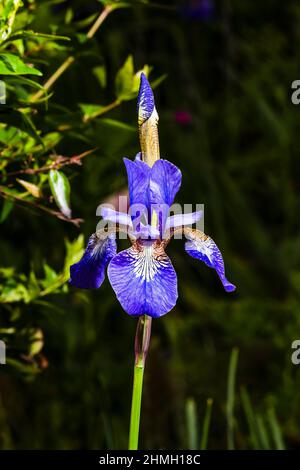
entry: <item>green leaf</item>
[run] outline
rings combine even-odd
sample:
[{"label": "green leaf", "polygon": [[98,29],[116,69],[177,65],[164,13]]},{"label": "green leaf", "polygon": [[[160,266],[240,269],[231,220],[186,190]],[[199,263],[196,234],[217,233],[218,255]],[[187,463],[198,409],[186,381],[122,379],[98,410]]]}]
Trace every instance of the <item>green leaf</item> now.
[{"label": "green leaf", "polygon": [[40,296],[45,296],[51,293],[54,293],[62,286],[67,282],[70,276],[70,266],[75,263],[79,261],[83,254],[84,250],[84,239],[82,233],[79,237],[72,242],[70,242],[67,240],[65,241],[66,245],[66,254],[64,266],[62,271],[55,279],[53,273],[53,282],[48,285],[41,293]]},{"label": "green leaf", "polygon": [[25,113],[15,109],[9,108],[8,107],[4,108],[4,104],[1,108],[2,112],[0,115],[0,122],[3,122],[18,129],[20,129],[31,136],[36,140],[43,146],[44,146],[43,142],[40,137],[33,123],[29,117]]},{"label": "green leaf", "polygon": [[105,88],[107,83],[107,77],[106,70],[105,66],[98,66],[94,68],[93,69],[93,73],[99,83],[102,88]]},{"label": "green leaf", "polygon": [[0,334],[3,335],[10,335],[15,333],[16,331],[17,330],[13,327],[9,327],[11,328],[0,328]]},{"label": "green leaf", "polygon": [[55,270],[51,268],[48,264],[45,263],[43,266],[45,275],[45,277],[42,281],[41,279],[41,283],[44,289],[45,289],[52,285],[57,280],[58,276],[58,275]]},{"label": "green leaf", "polygon": [[25,363],[15,359],[11,358],[7,358],[6,361],[6,365],[15,370],[20,374],[25,376],[26,378],[37,374],[41,371],[37,364],[35,363]]},{"label": "green leaf", "polygon": [[49,183],[51,191],[56,203],[60,210],[66,217],[71,218],[70,197],[70,192],[71,190],[69,180],[63,172],[56,170],[50,170],[49,175]]},{"label": "green leaf", "polygon": [[104,110],[104,106],[100,105],[91,104],[83,103],[79,103],[79,106],[84,115],[84,120],[91,118],[93,115],[97,115],[103,108]]},{"label": "green leaf", "polygon": [[133,77],[132,87],[131,92],[131,97],[128,99],[131,99],[136,96],[139,90],[140,84],[140,79],[141,73],[143,73],[148,77],[150,72],[150,68],[148,65],[144,65],[143,69],[140,70],[135,73]]},{"label": "green leaf", "polygon": [[80,33],[76,33],[76,37],[78,41],[78,42],[80,45],[85,44],[88,40],[88,38],[86,34],[79,32]]},{"label": "green leaf", "polygon": [[[47,96],[48,93],[46,89],[40,84],[35,81],[21,75],[19,76],[11,77],[10,80],[10,84],[24,84],[36,89],[40,90]],[[32,105],[32,102],[29,103]]]},{"label": "green leaf", "polygon": [[28,351],[30,356],[34,356],[40,353],[44,345],[44,338],[42,330],[39,328],[35,329],[32,329],[29,340],[30,340],[29,347],[29,351]]},{"label": "green leaf", "polygon": [[18,9],[22,4],[22,0],[4,0],[0,6],[0,42],[4,41],[10,34],[15,20],[16,13]]},{"label": "green leaf", "polygon": [[3,268],[5,267],[0,267],[0,276],[6,279],[9,278],[10,278],[14,275],[15,271],[15,268],[11,267]]},{"label": "green leaf", "polygon": [[[128,1],[116,0],[98,0],[106,7],[110,7],[114,10],[121,8],[128,8],[132,7],[132,2]],[[136,3],[147,4],[148,2],[148,0],[141,0],[138,2]]]},{"label": "green leaf", "polygon": [[[8,146],[8,145],[12,143],[15,136],[16,136],[17,131],[18,130],[12,127],[5,126],[1,125],[3,126],[0,126],[0,142]],[[1,117],[0,120],[1,122]]]},{"label": "green leaf", "polygon": [[137,95],[139,89],[140,83],[140,76],[142,72],[147,76],[149,75],[150,69],[149,65],[144,65],[143,69],[134,72],[134,67],[133,58],[130,54],[126,60],[124,64],[117,74],[115,79],[115,83],[116,95],[118,99],[122,101],[134,99]]},{"label": "green leaf", "polygon": [[3,203],[3,204],[0,215],[0,223],[2,223],[6,220],[14,206],[14,205],[13,201],[5,199]]},{"label": "green leaf", "polygon": [[28,286],[27,285],[28,293],[30,298],[29,301],[31,301],[38,297],[40,293],[40,286],[35,274],[34,271],[31,270],[29,275]]},{"label": "green leaf", "polygon": [[[24,42],[22,38],[18,39],[16,39],[13,43],[13,44],[16,49],[16,51],[20,57],[23,57],[25,54],[25,46]],[[9,38],[8,41],[9,43]],[[7,42],[6,43],[7,45]]]},{"label": "green leaf", "polygon": [[46,150],[47,148],[48,150],[56,146],[61,140],[63,138],[62,133],[58,132],[51,132],[43,136],[43,142]]},{"label": "green leaf", "polygon": [[115,79],[116,96],[120,99],[125,99],[132,91],[134,72],[134,66],[133,59],[132,55],[129,55],[126,60],[124,64],[118,72]]},{"label": "green leaf", "polygon": [[98,16],[97,13],[93,13],[93,14],[86,17],[75,22],[73,22],[74,27],[78,30],[81,30],[90,26],[93,24],[97,17]]},{"label": "green leaf", "polygon": [[43,74],[35,68],[24,63],[21,58],[16,55],[10,53],[2,52],[0,55],[0,75],[24,75],[28,74],[41,76]]},{"label": "green leaf", "polygon": [[116,120],[108,118],[101,118],[101,120],[100,122],[110,127],[118,128],[124,130],[132,132],[136,132],[136,127],[129,125],[121,121]]},{"label": "green leaf", "polygon": [[21,30],[23,31],[18,31],[9,37],[5,42],[6,45],[9,42],[16,41],[20,39],[42,39],[56,41],[68,41],[72,40],[69,37],[52,34],[48,34],[36,32],[29,30],[25,30],[27,31]]},{"label": "green leaf", "polygon": [[167,78],[168,74],[164,74],[162,75],[155,80],[153,81],[151,81],[151,88],[154,89],[158,86]]},{"label": "green leaf", "polygon": [[72,21],[74,17],[74,12],[72,8],[67,8],[65,16],[65,23],[69,25]]},{"label": "green leaf", "polygon": [[30,300],[30,297],[27,289],[23,284],[19,284],[11,285],[7,284],[9,285],[4,286],[0,294],[0,302],[5,303],[9,303],[23,301],[27,304]]},{"label": "green leaf", "polygon": [[36,198],[40,198],[41,196],[41,192],[40,188],[36,185],[25,180],[17,178],[18,183],[22,185],[30,194]]},{"label": "green leaf", "polygon": [[64,268],[63,272],[64,272],[65,279],[66,281],[69,277],[69,269],[71,265],[79,261],[81,258],[83,254],[84,250],[84,238],[82,234],[79,237],[72,242],[70,242],[67,240],[65,241],[66,245],[66,254]]}]

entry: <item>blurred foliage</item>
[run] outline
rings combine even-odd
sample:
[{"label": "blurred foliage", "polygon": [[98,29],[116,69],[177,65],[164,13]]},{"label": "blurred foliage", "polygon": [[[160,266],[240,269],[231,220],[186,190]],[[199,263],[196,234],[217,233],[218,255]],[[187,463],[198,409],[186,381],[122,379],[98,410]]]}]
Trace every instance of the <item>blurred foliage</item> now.
[{"label": "blurred foliage", "polygon": [[[178,276],[180,300],[173,312],[154,322],[150,353],[146,370],[141,431],[141,448],[227,448],[228,432],[235,449],[300,447],[299,369],[291,363],[291,344],[300,330],[300,240],[296,215],[300,202],[298,187],[299,161],[298,155],[299,111],[290,101],[290,87],[299,70],[300,7],[296,2],[217,0],[210,18],[201,13],[201,1],[136,1],[2,0],[0,7],[0,75],[6,89],[6,104],[0,104],[0,234],[1,242],[0,295],[0,336],[7,344],[7,365],[0,365],[0,448],[126,448],[129,419],[135,321],[123,312],[106,280],[99,291],[87,292],[67,287],[69,265],[81,256],[85,238],[96,229],[96,207],[105,200],[114,200],[127,184],[121,158],[138,152],[135,102],[141,69],[149,75],[156,92],[162,155],[177,164],[183,171],[183,186],[177,200],[183,203],[204,203],[206,230],[218,243],[224,255],[229,279],[239,286],[235,294],[226,296],[212,271],[186,256],[178,240],[170,248]],[[233,369],[231,351],[239,350],[239,361]],[[103,11],[99,29],[94,27]]]}]

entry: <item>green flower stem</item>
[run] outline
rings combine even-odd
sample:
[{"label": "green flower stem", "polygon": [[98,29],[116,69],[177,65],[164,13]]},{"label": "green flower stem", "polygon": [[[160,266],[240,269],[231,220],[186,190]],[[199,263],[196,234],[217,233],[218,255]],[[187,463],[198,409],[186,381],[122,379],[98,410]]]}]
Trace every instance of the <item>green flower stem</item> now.
[{"label": "green flower stem", "polygon": [[142,393],[144,370],[143,366],[134,365],[134,372],[133,391],[132,396],[131,415],[130,424],[129,443],[129,447],[128,445],[129,450],[137,450],[138,448],[139,427],[140,423],[141,401],[142,397]]},{"label": "green flower stem", "polygon": [[148,352],[151,334],[151,328],[152,318],[146,315],[144,315],[139,318],[136,332],[135,343],[135,354],[134,375],[132,397],[131,413],[130,422],[129,441],[128,450],[138,450],[138,443],[140,422],[141,406],[142,396],[143,380],[146,357]]}]

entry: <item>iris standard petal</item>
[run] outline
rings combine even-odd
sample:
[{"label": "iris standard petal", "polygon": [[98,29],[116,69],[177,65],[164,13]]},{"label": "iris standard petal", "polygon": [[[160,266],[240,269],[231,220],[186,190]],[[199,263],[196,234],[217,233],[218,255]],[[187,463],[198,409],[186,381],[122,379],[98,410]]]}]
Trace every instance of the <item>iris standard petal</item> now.
[{"label": "iris standard petal", "polygon": [[225,274],[224,262],[220,251],[214,241],[208,236],[201,232],[197,230],[189,229],[184,229],[184,234],[188,240],[185,244],[185,249],[188,254],[193,257],[202,261],[211,268],[215,269],[226,291],[229,292],[236,290],[236,286],[231,283],[226,279]]},{"label": "iris standard petal", "polygon": [[135,316],[146,314],[154,318],[159,317],[167,313],[175,306],[178,295],[177,288],[177,276],[170,260],[164,251],[161,245],[157,243],[148,243],[144,242],[143,244],[136,243],[132,247],[117,254],[111,261],[108,268],[108,277],[117,297],[123,308],[130,315]]},{"label": "iris standard petal", "polygon": [[105,277],[105,270],[108,263],[116,253],[117,249],[116,245],[115,234],[109,234],[106,232],[99,233],[100,231],[91,236],[89,239],[88,244],[83,256],[79,262],[70,266],[70,284],[80,288],[88,289],[100,287]]},{"label": "iris standard petal", "polygon": [[167,218],[165,229],[168,230],[171,228],[174,228],[187,225],[191,225],[196,222],[202,217],[203,213],[203,211],[199,211],[195,212],[186,214],[176,214]]},{"label": "iris standard petal", "polygon": [[149,199],[152,211],[155,211],[161,236],[164,234],[166,221],[169,213],[169,208],[172,204],[181,184],[181,171],[174,165],[166,160],[157,160],[151,169]]},{"label": "iris standard petal", "polygon": [[148,196],[149,192],[148,190],[149,186],[150,168],[147,164],[140,160],[133,161],[126,158],[123,158],[126,167],[128,178],[128,186],[130,201],[130,205],[139,204],[143,205],[148,208],[149,197]]},{"label": "iris standard petal", "polygon": [[166,160],[160,159],[155,162],[151,170],[150,179],[150,200],[151,204],[166,204],[171,206],[178,191],[180,189],[182,176],[180,170],[173,164]]}]

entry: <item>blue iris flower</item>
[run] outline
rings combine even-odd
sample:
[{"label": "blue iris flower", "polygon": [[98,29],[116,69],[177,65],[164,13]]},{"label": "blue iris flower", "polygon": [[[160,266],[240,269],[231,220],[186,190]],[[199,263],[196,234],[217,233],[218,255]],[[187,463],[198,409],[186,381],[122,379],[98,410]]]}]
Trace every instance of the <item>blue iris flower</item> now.
[{"label": "blue iris flower", "polygon": [[[155,106],[153,93],[146,77],[142,73],[138,102],[139,121],[142,152],[136,156],[135,160],[124,159],[127,175],[131,210],[129,214],[102,207],[101,214],[104,220],[112,224],[111,228],[98,230],[90,238],[85,252],[81,260],[70,267],[70,283],[79,288],[99,288],[104,280],[107,266],[108,278],[122,307],[129,315],[136,316],[145,314],[155,318],[168,313],[175,305],[178,297],[177,278],[173,265],[164,250],[174,234],[181,233],[186,237],[185,250],[189,255],[202,261],[211,268],[215,269],[226,291],[231,293],[236,287],[226,279],[223,259],[220,251],[212,239],[200,231],[189,227],[202,216],[202,212],[169,216],[169,210],[181,185],[181,172],[176,166],[167,160],[159,159],[157,125],[158,117]],[[126,231],[132,247],[117,253],[116,235],[118,231]],[[157,157],[151,160],[150,153]],[[145,152],[149,153],[146,159]]]}]

